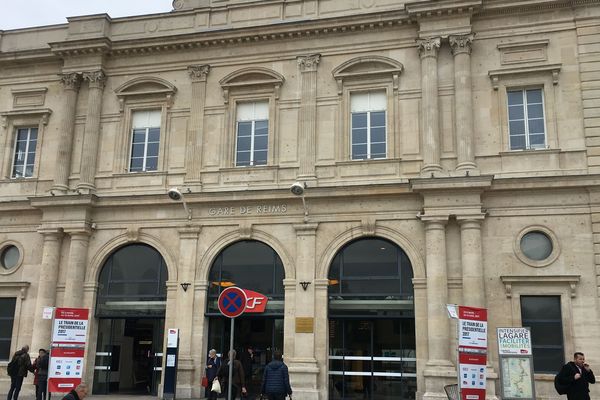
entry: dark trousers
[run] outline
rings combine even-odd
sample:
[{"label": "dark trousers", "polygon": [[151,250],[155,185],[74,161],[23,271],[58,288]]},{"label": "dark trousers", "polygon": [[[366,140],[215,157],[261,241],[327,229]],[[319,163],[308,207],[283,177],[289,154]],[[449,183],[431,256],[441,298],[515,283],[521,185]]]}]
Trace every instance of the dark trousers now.
[{"label": "dark trousers", "polygon": [[38,384],[36,388],[36,400],[46,400],[47,396],[47,380],[45,379],[38,379]]},{"label": "dark trousers", "polygon": [[24,378],[23,376],[14,376],[16,377],[11,376],[11,384],[10,389],[8,393],[7,400],[17,400],[21,389]]},{"label": "dark trousers", "polygon": [[268,394],[266,395],[268,400],[285,400],[286,394]]},{"label": "dark trousers", "polygon": [[[233,400],[237,398],[239,391],[239,389],[234,385],[232,385],[231,394],[231,399]],[[228,386],[226,382],[224,385],[222,383],[222,387],[225,399],[228,399],[228,393],[227,395]]]}]

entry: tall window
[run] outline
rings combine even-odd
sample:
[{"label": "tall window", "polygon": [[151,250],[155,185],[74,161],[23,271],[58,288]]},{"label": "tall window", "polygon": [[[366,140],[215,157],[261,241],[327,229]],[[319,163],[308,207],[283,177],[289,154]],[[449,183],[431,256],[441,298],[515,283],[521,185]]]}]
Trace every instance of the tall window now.
[{"label": "tall window", "polygon": [[135,172],[156,171],[158,168],[158,157],[160,140],[161,110],[151,110],[147,111],[137,111],[132,114],[132,136],[130,165],[129,172]]},{"label": "tall window", "polygon": [[14,158],[12,172],[12,177],[15,178],[32,177],[34,168],[38,130],[37,128],[18,128],[16,131],[15,146]]},{"label": "tall window", "polygon": [[268,152],[268,102],[262,102],[240,103],[237,106],[237,116],[236,159],[235,166],[247,166],[266,165]]},{"label": "tall window", "polygon": [[13,326],[16,302],[16,298],[0,298],[0,360],[8,360],[11,356],[10,352]]},{"label": "tall window", "polygon": [[351,95],[351,157],[354,160],[371,159],[381,159],[386,157],[386,109],[387,101],[385,92],[367,92],[365,93],[356,93]]},{"label": "tall window", "polygon": [[538,149],[546,147],[546,140],[544,114],[543,92],[541,88],[535,89],[511,90],[507,91],[510,146],[510,150]]},{"label": "tall window", "polygon": [[522,326],[531,328],[532,344],[534,367],[535,373],[554,373],[559,370],[564,363],[564,348],[560,296],[520,296],[521,308]]}]

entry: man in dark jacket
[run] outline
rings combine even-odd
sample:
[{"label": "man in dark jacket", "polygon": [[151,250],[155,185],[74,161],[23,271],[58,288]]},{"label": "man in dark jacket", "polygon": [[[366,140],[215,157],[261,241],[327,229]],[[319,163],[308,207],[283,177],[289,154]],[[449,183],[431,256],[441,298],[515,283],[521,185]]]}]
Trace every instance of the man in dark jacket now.
[{"label": "man in dark jacket", "polygon": [[215,349],[210,349],[205,370],[208,382],[208,386],[205,392],[205,397],[209,399],[217,399],[217,393],[211,391],[212,384],[214,380],[217,376],[218,371],[221,365],[221,358],[219,358]]},{"label": "man in dark jacket", "polygon": [[24,378],[26,377],[28,372],[34,372],[30,357],[28,353],[29,351],[29,346],[26,345],[20,350],[16,352],[13,356],[11,361],[13,361],[17,363],[16,373],[10,375],[11,379],[11,385],[8,393],[7,400],[17,400],[21,389]]},{"label": "man in dark jacket", "polygon": [[40,354],[36,361],[36,370],[38,379],[38,383],[36,393],[36,400],[46,400],[47,390],[47,383],[49,363],[49,357],[48,352],[44,349],[40,349]]},{"label": "man in dark jacket", "polygon": [[88,389],[86,384],[82,383],[81,383],[73,390],[72,390],[63,397],[62,400],[82,400],[86,397],[88,393]]},{"label": "man in dark jacket", "polygon": [[261,393],[266,396],[270,400],[284,400],[287,394],[291,397],[292,391],[290,384],[288,368],[282,360],[282,352],[277,350],[273,355],[273,360],[265,367]]},{"label": "man in dark jacket", "polygon": [[232,349],[229,353],[229,359],[224,362],[219,369],[217,374],[224,394],[228,398],[227,392],[228,388],[229,368],[230,360],[233,360],[232,382],[231,399],[233,400],[237,398],[238,393],[241,393],[244,397],[247,393],[245,383],[245,374],[241,362],[235,359],[236,357],[236,351]]},{"label": "man in dark jacket", "polygon": [[589,391],[589,384],[595,384],[595,377],[589,365],[585,361],[584,353],[578,352],[574,353],[574,354],[574,360],[564,365],[559,373],[557,378],[561,385],[568,386],[567,395],[568,400],[590,400]]}]

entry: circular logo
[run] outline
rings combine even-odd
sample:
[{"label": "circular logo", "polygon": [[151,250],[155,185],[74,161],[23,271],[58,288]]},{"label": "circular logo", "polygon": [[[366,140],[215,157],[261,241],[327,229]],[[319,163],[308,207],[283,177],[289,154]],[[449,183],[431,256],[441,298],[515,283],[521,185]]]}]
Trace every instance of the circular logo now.
[{"label": "circular logo", "polygon": [[218,299],[218,307],[220,312],[225,316],[230,318],[234,318],[244,313],[246,307],[247,299],[244,291],[237,287],[233,286],[225,289],[221,293]]}]

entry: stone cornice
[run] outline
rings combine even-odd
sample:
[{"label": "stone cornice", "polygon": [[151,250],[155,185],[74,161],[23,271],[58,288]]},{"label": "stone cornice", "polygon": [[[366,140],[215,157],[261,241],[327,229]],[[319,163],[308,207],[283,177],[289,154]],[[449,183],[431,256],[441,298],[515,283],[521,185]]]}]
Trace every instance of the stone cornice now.
[{"label": "stone cornice", "polygon": [[512,286],[517,285],[533,285],[537,286],[552,285],[567,285],[569,288],[570,296],[574,298],[576,295],[576,287],[580,280],[580,275],[549,275],[545,276],[529,275],[513,275],[509,276],[500,276],[500,278],[505,287],[506,298],[512,297]]},{"label": "stone cornice", "polygon": [[52,53],[60,57],[66,57],[96,54],[107,54],[111,49],[112,45],[112,41],[106,37],[100,38],[71,40],[49,43]]},{"label": "stone cornice", "polygon": [[468,13],[470,14],[480,9],[482,4],[482,0],[419,0],[408,2],[405,6],[409,16],[417,19],[429,17],[439,17],[445,15]]}]

